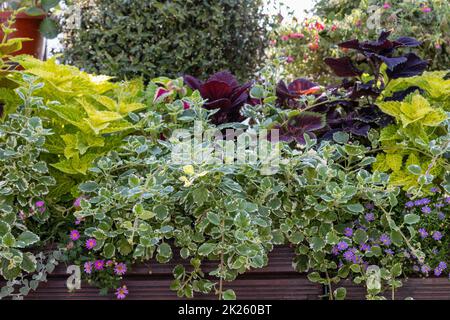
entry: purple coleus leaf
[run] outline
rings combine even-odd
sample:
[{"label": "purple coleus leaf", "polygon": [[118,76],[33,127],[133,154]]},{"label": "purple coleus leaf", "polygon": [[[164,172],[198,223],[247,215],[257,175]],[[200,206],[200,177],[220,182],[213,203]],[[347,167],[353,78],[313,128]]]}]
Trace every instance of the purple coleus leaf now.
[{"label": "purple coleus leaf", "polygon": [[428,65],[427,61],[420,59],[417,55],[413,53],[406,54],[406,61],[402,63],[397,65],[392,69],[386,71],[389,78],[394,79],[409,77],[420,75],[425,71]]},{"label": "purple coleus leaf", "polygon": [[344,57],[342,58],[326,58],[324,61],[334,72],[337,76],[342,77],[355,77],[361,75],[363,72],[355,67],[349,57]]},{"label": "purple coleus leaf", "polygon": [[0,103],[0,120],[3,116],[4,110],[4,104],[2,103]]},{"label": "purple coleus leaf", "polygon": [[325,115],[317,113],[311,112],[302,112],[302,113],[289,119],[286,125],[283,126],[279,125],[274,126],[274,129],[280,129],[279,136],[281,141],[291,142],[295,141],[301,144],[305,144],[304,134],[308,135],[312,138],[316,137],[313,132],[321,129],[325,127],[326,123]]},{"label": "purple coleus leaf", "polygon": [[207,81],[203,82],[196,78],[189,75],[184,76],[184,83],[194,90],[198,90],[203,99],[207,100],[203,107],[209,110],[220,109],[210,118],[215,125],[233,122],[239,122],[245,119],[240,112],[241,108],[248,100],[249,96],[248,91],[252,84],[251,82],[245,84],[241,86],[233,75],[227,71],[223,71],[212,75]]},{"label": "purple coleus leaf", "polygon": [[319,85],[307,79],[303,78],[298,78],[292,82],[288,85],[283,81],[279,82],[276,88],[276,93],[279,106],[299,107],[298,102],[294,100],[301,98],[301,96],[314,94],[321,90]]}]

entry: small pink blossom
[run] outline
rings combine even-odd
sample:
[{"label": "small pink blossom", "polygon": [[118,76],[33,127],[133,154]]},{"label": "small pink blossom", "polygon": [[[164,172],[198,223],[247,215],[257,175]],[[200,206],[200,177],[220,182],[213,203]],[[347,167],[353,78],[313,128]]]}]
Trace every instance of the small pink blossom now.
[{"label": "small pink blossom", "polygon": [[90,250],[94,248],[97,244],[96,239],[92,238],[91,238],[87,240],[86,241],[86,248]]},{"label": "small pink blossom", "polygon": [[386,3],[383,4],[383,9],[390,9],[391,7],[391,5],[390,4],[386,2]]},{"label": "small pink blossom", "polygon": [[84,265],[84,272],[88,274],[91,274],[92,273],[93,263],[91,262],[85,262]]},{"label": "small pink blossom", "polygon": [[294,60],[294,57],[290,56],[288,56],[286,60],[287,63],[291,63],[294,62],[295,58]]},{"label": "small pink blossom", "polygon": [[41,200],[42,201],[37,201],[35,204],[35,205],[41,213],[45,212],[46,210],[45,206],[45,202]]},{"label": "small pink blossom", "polygon": [[284,41],[288,41],[290,39],[289,36],[285,35],[283,35],[282,37],[281,35],[281,40]]},{"label": "small pink blossom", "polygon": [[77,197],[74,201],[73,206],[76,208],[80,208],[81,206],[81,200],[85,198],[82,196],[79,197]]},{"label": "small pink blossom", "polygon": [[332,31],[336,31],[338,28],[338,26],[336,25],[332,25],[331,30]]},{"label": "small pink blossom", "polygon": [[427,6],[423,6],[421,9],[422,12],[424,13],[428,13],[432,11],[432,10],[431,8]]},{"label": "small pink blossom", "polygon": [[288,35],[290,36],[289,37],[293,39],[300,39],[305,37],[303,33],[292,33]]},{"label": "small pink blossom", "polygon": [[119,300],[125,299],[129,292],[128,291],[127,287],[125,285],[123,286],[118,288],[116,292],[116,295],[117,299],[121,299]]},{"label": "small pink blossom", "polygon": [[113,266],[114,264],[115,263],[111,260],[107,260],[106,262],[106,266],[109,267]]},{"label": "small pink blossom", "polygon": [[80,238],[80,234],[78,230],[72,230],[70,233],[70,239],[74,241],[76,241]]},{"label": "small pink blossom", "polygon": [[119,263],[115,266],[114,271],[116,275],[124,275],[126,273],[127,269],[126,265],[123,263]]},{"label": "small pink blossom", "polygon": [[94,262],[94,266],[96,270],[100,271],[104,269],[105,262],[103,261],[105,260],[97,260]]}]

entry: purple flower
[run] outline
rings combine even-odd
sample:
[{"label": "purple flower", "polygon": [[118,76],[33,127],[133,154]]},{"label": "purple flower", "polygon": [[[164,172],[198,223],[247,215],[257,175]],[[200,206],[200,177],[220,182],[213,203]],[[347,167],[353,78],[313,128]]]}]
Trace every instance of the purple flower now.
[{"label": "purple flower", "polygon": [[441,212],[438,212],[438,219],[440,220],[444,220],[446,216],[445,213]]},{"label": "purple flower", "polygon": [[98,260],[96,261],[95,261],[94,265],[95,269],[99,271],[104,269],[105,262],[103,261],[105,260]]},{"label": "purple flower", "polygon": [[337,246],[333,246],[331,252],[333,255],[337,256],[339,254],[339,250]]},{"label": "purple flower", "polygon": [[437,231],[434,231],[432,235],[432,238],[437,241],[440,241],[441,240],[443,236],[441,232]]},{"label": "purple flower", "polygon": [[432,251],[433,254],[436,255],[440,252],[439,251],[437,248],[433,248]]},{"label": "purple flower", "polygon": [[431,271],[431,269],[428,265],[425,265],[421,266],[421,272],[425,274],[426,274]]},{"label": "purple flower", "polygon": [[406,201],[405,207],[410,208],[414,207],[414,202],[412,201],[408,201],[407,203]]},{"label": "purple flower", "polygon": [[431,202],[430,199],[426,198],[422,198],[422,199],[417,200],[413,203],[417,206],[423,206],[429,204]]},{"label": "purple flower", "polygon": [[429,235],[428,233],[424,228],[421,228],[417,231],[419,232],[420,236],[423,240],[425,238]]},{"label": "purple flower", "polygon": [[113,266],[114,264],[115,263],[111,260],[107,260],[106,262],[106,266],[109,267]]},{"label": "purple flower", "polygon": [[437,267],[437,268],[434,269],[434,275],[437,277],[439,277],[441,274],[443,270],[441,270],[441,269]]},{"label": "purple flower", "polygon": [[435,206],[437,208],[443,208],[445,205],[442,203],[436,203]]},{"label": "purple flower", "polygon": [[346,261],[353,262],[355,259],[355,255],[352,250],[347,250],[343,255],[343,256]]},{"label": "purple flower", "polygon": [[367,213],[365,216],[365,220],[368,222],[374,221],[375,219],[375,217],[373,213]]},{"label": "purple flower", "polygon": [[431,213],[431,208],[429,206],[425,206],[421,208],[421,210],[424,214],[428,214]]},{"label": "purple flower", "polygon": [[389,255],[393,255],[394,253],[394,251],[390,249],[385,249],[384,252]]},{"label": "purple flower", "polygon": [[373,210],[375,207],[373,203],[366,203],[365,206],[365,208],[369,210]]},{"label": "purple flower", "polygon": [[85,197],[81,196],[79,197],[77,197],[74,202],[73,205],[76,208],[80,208],[81,206],[81,200]]},{"label": "purple flower", "polygon": [[425,6],[421,8],[421,11],[424,13],[428,13],[432,11],[432,9],[430,7],[426,6]]},{"label": "purple flower", "polygon": [[75,230],[72,230],[70,233],[70,239],[74,241],[76,241],[80,238],[80,234],[79,231]]},{"label": "purple flower", "polygon": [[85,262],[84,265],[84,271],[86,274],[90,274],[92,273],[93,263],[91,262]]},{"label": "purple flower", "polygon": [[346,250],[348,247],[348,243],[344,241],[340,241],[337,245],[338,250],[341,251]]},{"label": "purple flower", "polygon": [[348,237],[352,237],[353,233],[353,229],[348,227],[346,229],[345,227],[344,234],[344,235]]},{"label": "purple flower", "polygon": [[361,244],[359,248],[360,248],[360,251],[366,251],[364,252],[369,251],[371,250],[371,246],[367,244],[363,243],[364,244]]},{"label": "purple flower", "polygon": [[419,266],[415,265],[413,267],[413,271],[417,272],[421,271],[420,270]]},{"label": "purple flower", "polygon": [[386,246],[389,246],[391,244],[391,240],[389,236],[386,234],[382,234],[379,239],[382,244]]},{"label": "purple flower", "polygon": [[114,271],[116,275],[124,275],[126,273],[127,269],[126,265],[123,263],[119,263],[115,266]]},{"label": "purple flower", "polygon": [[447,264],[443,261],[441,261],[438,266],[438,268],[442,270],[446,270],[447,268]]},{"label": "purple flower", "polygon": [[91,238],[87,240],[86,241],[86,248],[90,250],[94,248],[97,244],[96,239],[92,238]]},{"label": "purple flower", "polygon": [[125,299],[129,292],[128,291],[126,286],[125,285],[123,286],[118,288],[116,292],[116,295],[117,299],[121,299],[119,300]]},{"label": "purple flower", "polygon": [[41,208],[45,206],[45,202],[43,201],[37,201],[35,204],[35,205],[37,208]]},{"label": "purple flower", "polygon": [[444,200],[445,203],[450,204],[450,197],[445,197]]},{"label": "purple flower", "polygon": [[439,193],[440,191],[441,190],[437,187],[433,187],[429,190],[434,193]]},{"label": "purple flower", "polygon": [[41,213],[45,212],[46,208],[45,207],[45,202],[43,201],[37,201],[35,204],[35,205]]}]

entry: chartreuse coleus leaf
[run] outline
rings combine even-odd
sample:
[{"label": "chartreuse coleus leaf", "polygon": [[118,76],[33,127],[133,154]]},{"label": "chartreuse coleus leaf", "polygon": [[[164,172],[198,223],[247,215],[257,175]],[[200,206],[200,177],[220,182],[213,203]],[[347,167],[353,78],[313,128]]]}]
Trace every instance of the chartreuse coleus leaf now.
[{"label": "chartreuse coleus leaf", "polygon": [[394,101],[380,102],[378,105],[383,112],[396,118],[399,123],[401,123],[404,128],[413,123],[418,121],[425,126],[437,126],[448,118],[443,109],[437,108],[433,108],[428,100],[420,94],[416,93],[410,95],[403,101]]}]

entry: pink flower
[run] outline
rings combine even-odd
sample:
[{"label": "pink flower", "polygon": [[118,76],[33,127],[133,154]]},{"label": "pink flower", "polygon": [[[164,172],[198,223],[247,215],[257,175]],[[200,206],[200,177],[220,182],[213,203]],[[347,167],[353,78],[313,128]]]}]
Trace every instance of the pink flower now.
[{"label": "pink flower", "polygon": [[160,87],[156,90],[153,102],[161,102],[163,100],[172,93],[171,91],[161,87]]},{"label": "pink flower", "polygon": [[45,202],[43,201],[37,201],[35,204],[37,208],[41,208],[45,206]]},{"label": "pink flower", "polygon": [[315,51],[319,49],[319,45],[316,41],[315,43],[312,43],[308,44],[308,47],[311,51]]},{"label": "pink flower", "polygon": [[70,239],[74,241],[76,241],[80,238],[80,234],[79,231],[75,230],[72,230],[70,233]]},{"label": "pink flower", "polygon": [[315,29],[319,31],[321,31],[325,29],[325,28],[324,24],[320,23],[321,22],[316,22],[315,25]]},{"label": "pink flower", "polygon": [[124,275],[126,273],[127,269],[126,265],[123,263],[119,263],[115,266],[114,271],[116,275]]},{"label": "pink flower", "polygon": [[291,63],[294,62],[295,58],[294,60],[294,57],[290,56],[288,56],[286,60],[287,63]]},{"label": "pink flower", "polygon": [[116,292],[116,295],[117,299],[121,299],[119,300],[125,299],[129,292],[128,291],[127,287],[125,285],[123,286],[118,288]]},{"label": "pink flower", "polygon": [[391,7],[391,5],[390,4],[386,2],[386,3],[383,4],[383,9],[390,9]]},{"label": "pink flower", "polygon": [[81,204],[81,200],[85,198],[82,196],[79,197],[77,197],[74,202],[73,205],[76,208],[80,208]]},{"label": "pink flower", "polygon": [[289,40],[289,36],[285,35],[283,35],[282,37],[281,35],[281,40],[284,41],[285,41]]},{"label": "pink flower", "polygon": [[183,100],[182,102],[183,104],[183,109],[185,110],[190,109],[190,104],[186,101]]},{"label": "pink flower", "polygon": [[436,43],[435,46],[436,49],[441,49],[442,48],[441,45],[442,44]]},{"label": "pink flower", "polygon": [[94,248],[97,244],[96,239],[92,238],[91,238],[87,240],[86,241],[86,248],[90,250]]},{"label": "pink flower", "polygon": [[431,8],[427,6],[423,6],[421,9],[422,12],[427,13],[431,12],[432,10]]},{"label": "pink flower", "polygon": [[113,266],[114,264],[115,263],[111,260],[107,260],[106,262],[106,266],[109,267]]},{"label": "pink flower", "polygon": [[277,42],[276,40],[270,40],[269,43],[271,46],[275,46]]},{"label": "pink flower", "polygon": [[289,34],[289,37],[293,39],[300,39],[305,37],[304,34],[300,33],[293,33]]},{"label": "pink flower", "polygon": [[93,263],[91,262],[85,262],[84,265],[84,272],[88,274],[91,274],[92,272]]},{"label": "pink flower", "polygon": [[331,28],[331,31],[336,31],[338,29],[337,25],[333,25]]},{"label": "pink flower", "polygon": [[81,220],[77,219],[75,221],[75,225],[79,225],[81,222]]},{"label": "pink flower", "polygon": [[37,201],[35,204],[35,205],[41,213],[45,212],[46,208],[45,207],[45,202],[43,201]]},{"label": "pink flower", "polygon": [[94,264],[95,269],[99,271],[103,270],[104,268],[105,263],[104,260],[96,260]]}]

